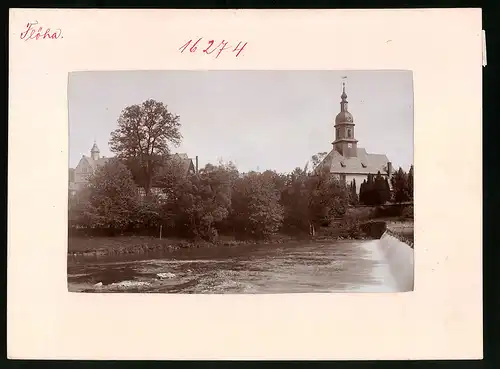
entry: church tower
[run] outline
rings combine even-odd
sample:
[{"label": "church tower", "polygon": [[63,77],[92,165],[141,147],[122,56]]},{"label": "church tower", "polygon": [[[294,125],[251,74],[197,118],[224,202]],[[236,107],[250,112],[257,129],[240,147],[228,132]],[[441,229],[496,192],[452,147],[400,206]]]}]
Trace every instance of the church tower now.
[{"label": "church tower", "polygon": [[340,112],[335,119],[335,141],[332,143],[335,150],[345,157],[357,157],[357,141],[354,134],[354,125],[353,117],[348,110],[348,106],[347,95],[345,89],[345,82],[343,84],[340,107]]},{"label": "church tower", "polygon": [[94,160],[99,160],[100,155],[100,151],[96,144],[96,141],[94,141],[94,144],[92,148],[91,149],[91,158]]}]

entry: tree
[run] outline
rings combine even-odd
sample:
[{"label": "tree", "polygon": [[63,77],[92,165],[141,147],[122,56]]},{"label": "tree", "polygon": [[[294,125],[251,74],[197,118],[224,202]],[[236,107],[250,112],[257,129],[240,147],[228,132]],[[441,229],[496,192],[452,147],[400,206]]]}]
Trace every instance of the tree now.
[{"label": "tree", "polygon": [[318,166],[324,159],[327,155],[329,153],[325,152],[321,152],[312,156],[311,158],[312,170],[314,170],[319,167]]},{"label": "tree", "polygon": [[118,120],[118,128],[111,133],[110,146],[112,151],[119,157],[135,163],[142,171],[143,176],[138,182],[143,186],[147,195],[149,195],[152,184],[152,179],[156,169],[161,163],[162,157],[169,155],[170,151],[169,145],[179,145],[182,138],[180,131],[180,120],[179,116],[171,114],[168,110],[166,105],[160,102],[151,99],[145,101],[141,104],[131,105],[123,110]]},{"label": "tree", "polygon": [[411,165],[408,175],[408,185],[409,199],[413,201],[414,197],[414,173],[414,167],[415,166]]},{"label": "tree", "polygon": [[89,190],[88,201],[85,206],[84,216],[89,226],[93,228],[108,228],[113,235],[117,231],[124,230],[135,222],[138,208],[138,192],[130,172],[126,166],[116,159],[110,161],[98,169],[95,174],[90,177],[88,192]]},{"label": "tree", "polygon": [[386,177],[384,181],[384,190],[385,192],[387,197],[387,201],[391,201],[392,197],[391,187],[390,189],[390,187],[388,178]]},{"label": "tree", "polygon": [[345,214],[349,196],[346,187],[339,182],[336,178],[332,176],[328,168],[325,168],[312,175],[307,176],[306,185],[308,196],[308,218],[310,226],[310,234],[314,236],[317,226],[324,224],[329,224],[334,217],[341,216]]},{"label": "tree", "polygon": [[234,223],[234,228],[237,233],[249,235],[255,238],[265,238],[277,232],[283,224],[284,212],[283,206],[280,203],[281,193],[276,187],[276,181],[280,178],[272,172],[267,171],[263,173],[250,172],[244,177],[239,179],[235,182],[233,196],[232,218]]},{"label": "tree", "polygon": [[205,168],[201,169],[198,174],[187,176],[176,177],[171,182],[165,181],[164,184],[169,183],[170,187],[165,186],[164,191],[168,194],[165,206],[166,211],[172,219],[177,228],[188,232],[188,234],[197,238],[202,238],[211,241],[215,240],[218,235],[216,225],[228,216],[231,205],[231,172],[223,167],[208,164]]},{"label": "tree", "polygon": [[355,179],[354,178],[349,187],[349,203],[352,205],[356,205],[358,202],[357,188]]},{"label": "tree", "polygon": [[404,202],[410,200],[410,195],[408,183],[408,175],[402,170],[401,166],[398,171],[394,173],[391,178],[391,182],[394,194],[394,201],[398,203]]},{"label": "tree", "polygon": [[374,182],[373,195],[373,205],[382,205],[389,201],[391,196],[387,181],[381,174],[379,170],[376,176]]},{"label": "tree", "polygon": [[366,179],[361,183],[360,187],[359,200],[359,202],[365,205],[367,204],[367,200],[366,196],[367,190],[367,183]]},{"label": "tree", "polygon": [[87,209],[87,205],[89,200],[90,192],[88,188],[83,188],[78,191],[74,196],[70,196],[68,200],[68,211],[69,209],[68,218],[68,222],[70,227],[88,227],[87,218],[85,217],[85,213]]},{"label": "tree", "polygon": [[285,182],[281,194],[281,203],[284,208],[284,225],[287,230],[292,232],[301,231],[309,231],[310,223],[309,223],[308,200],[308,195],[307,180],[308,176],[305,170],[297,167],[285,177]]}]

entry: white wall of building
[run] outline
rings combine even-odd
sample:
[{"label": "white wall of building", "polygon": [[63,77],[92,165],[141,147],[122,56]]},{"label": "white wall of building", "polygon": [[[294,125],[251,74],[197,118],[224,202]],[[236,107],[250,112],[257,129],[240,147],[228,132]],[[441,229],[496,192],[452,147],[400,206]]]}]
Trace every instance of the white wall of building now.
[{"label": "white wall of building", "polygon": [[[356,183],[356,191],[359,195],[361,183],[368,178],[368,174],[345,174],[345,180],[348,185],[355,179]],[[334,174],[334,176],[336,176],[340,181],[340,174]],[[381,174],[384,178],[385,178],[389,177],[385,174]]]}]

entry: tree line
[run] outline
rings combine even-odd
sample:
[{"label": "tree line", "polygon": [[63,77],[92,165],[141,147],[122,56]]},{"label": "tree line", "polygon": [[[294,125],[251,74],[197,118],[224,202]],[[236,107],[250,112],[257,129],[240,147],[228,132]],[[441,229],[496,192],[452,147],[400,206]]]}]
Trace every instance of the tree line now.
[{"label": "tree line", "polygon": [[172,160],[155,181],[157,191],[142,197],[138,195],[138,188],[131,171],[123,161],[115,158],[98,169],[89,179],[89,185],[70,204],[70,226],[86,228],[90,230],[105,230],[112,234],[118,232],[162,228],[166,234],[210,240],[216,239],[220,232],[244,238],[263,239],[279,232],[314,234],[319,226],[329,224],[333,219],[344,215],[348,205],[348,188],[327,172],[313,174],[299,168],[288,174],[280,174],[273,171],[241,173],[230,163],[208,164],[196,173],[185,173],[184,168]]},{"label": "tree line", "polygon": [[[382,183],[380,176],[370,177],[361,186],[362,190],[358,198],[355,182],[346,185],[331,175],[328,170],[309,170],[307,166],[285,174],[272,171],[242,173],[231,163],[208,164],[195,173],[189,173],[179,161],[171,160],[171,148],[178,145],[182,139],[179,117],[170,113],[166,105],[154,100],[148,100],[140,104],[126,107],[119,116],[117,129],[111,133],[110,146],[116,156],[89,176],[87,188],[80,191],[76,197],[70,198],[69,211],[69,224],[72,229],[84,229],[90,232],[105,232],[111,234],[157,229],[161,226],[165,235],[215,240],[219,234],[230,234],[238,237],[262,239],[277,233],[307,233],[314,236],[318,227],[330,224],[333,219],[345,216],[348,205],[388,201],[391,195],[386,182]],[[403,201],[404,195],[409,196],[413,183],[413,167],[409,176],[400,169],[391,179],[396,200]],[[312,157],[313,167],[317,165],[326,152]],[[144,189],[145,196],[138,196],[139,187]]]}]

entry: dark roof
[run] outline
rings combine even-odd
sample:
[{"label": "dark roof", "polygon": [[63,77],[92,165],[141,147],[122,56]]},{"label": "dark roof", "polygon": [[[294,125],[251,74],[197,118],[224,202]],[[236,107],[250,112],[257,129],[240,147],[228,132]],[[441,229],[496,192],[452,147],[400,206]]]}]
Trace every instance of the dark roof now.
[{"label": "dark roof", "polygon": [[103,166],[112,158],[106,157],[102,157],[97,160],[95,160],[90,157],[84,155],[83,157],[84,157],[94,170],[101,166]]},{"label": "dark roof", "polygon": [[358,174],[378,174],[376,172],[387,173],[387,164],[389,161],[386,155],[382,154],[368,154],[364,148],[357,148],[357,157],[345,157],[334,149],[328,154],[318,166],[319,167],[328,167],[331,173]]}]

